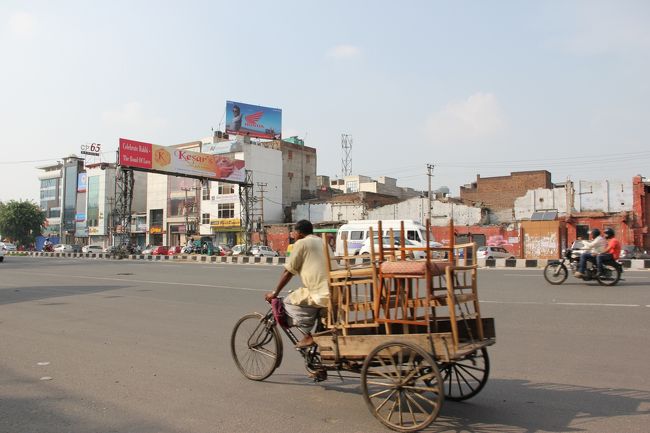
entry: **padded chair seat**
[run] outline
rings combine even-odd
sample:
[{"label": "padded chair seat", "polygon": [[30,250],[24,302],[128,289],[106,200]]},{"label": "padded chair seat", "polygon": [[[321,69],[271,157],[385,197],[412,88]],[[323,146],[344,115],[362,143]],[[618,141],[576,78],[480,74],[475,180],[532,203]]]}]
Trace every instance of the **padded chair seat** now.
[{"label": "padded chair seat", "polygon": [[[404,260],[400,261],[387,261],[380,264],[380,271],[382,274],[397,275],[411,275],[424,276],[426,271],[427,261],[419,261]],[[431,276],[435,276],[444,275],[446,267],[453,264],[450,262],[436,262],[432,261],[428,263]]]}]

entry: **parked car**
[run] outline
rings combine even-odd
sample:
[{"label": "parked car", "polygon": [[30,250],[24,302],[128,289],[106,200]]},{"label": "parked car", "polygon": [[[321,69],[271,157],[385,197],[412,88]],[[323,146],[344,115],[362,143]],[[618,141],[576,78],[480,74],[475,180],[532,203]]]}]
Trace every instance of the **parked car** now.
[{"label": "parked car", "polygon": [[168,253],[167,254],[171,256],[172,255],[181,254],[184,247],[182,246],[180,246],[176,245],[178,246],[173,246],[168,249]]},{"label": "parked car", "polygon": [[99,245],[85,245],[87,246],[83,246],[82,251],[84,253],[102,253],[103,251],[103,247]]},{"label": "parked car", "polygon": [[503,258],[508,259],[515,259],[515,256],[502,247],[492,246],[482,246],[477,249],[477,258],[482,259],[499,259]]},{"label": "parked car", "polygon": [[58,244],[54,246],[53,251],[56,252],[71,253],[74,251],[72,245],[66,244]]},{"label": "parked car", "polygon": [[223,244],[219,244],[219,246],[218,247],[221,253],[220,255],[225,256],[229,255],[231,254],[231,250],[230,246]]},{"label": "parked car", "polygon": [[167,255],[169,250],[169,247],[167,246],[158,246],[154,247],[151,253],[151,255]]},{"label": "parked car", "polygon": [[6,242],[0,242],[0,249],[3,249],[7,252],[16,251],[17,249],[16,245],[12,243]]},{"label": "parked car", "polygon": [[71,252],[75,253],[79,253],[83,252],[83,250],[82,245],[76,244],[72,244],[73,251]]},{"label": "parked car", "polygon": [[263,245],[257,245],[252,247],[250,252],[253,256],[258,257],[264,256],[267,257],[275,257],[279,256],[279,253],[273,250],[271,247]]},{"label": "parked car", "polygon": [[[394,236],[392,245],[390,236],[384,236],[382,241],[384,249],[394,248],[398,248],[403,245],[403,243],[400,236]],[[370,255],[370,238],[366,238],[359,250],[359,255]],[[414,259],[423,259],[427,257],[425,251],[409,251]],[[406,238],[406,247],[419,248],[419,244]],[[376,255],[379,250],[379,244],[378,237],[374,236],[374,249]],[[438,247],[440,244],[436,244]]]},{"label": "parked car", "polygon": [[621,250],[620,259],[650,259],[650,254],[646,251],[637,246],[631,245],[624,245]]},{"label": "parked car", "polygon": [[237,244],[239,245],[235,245],[231,250],[231,255],[235,256],[240,255],[245,255],[246,253],[245,249],[245,245],[241,244]]},{"label": "parked car", "polygon": [[4,260],[5,252],[4,248],[1,248],[0,246],[0,262],[3,262]]}]

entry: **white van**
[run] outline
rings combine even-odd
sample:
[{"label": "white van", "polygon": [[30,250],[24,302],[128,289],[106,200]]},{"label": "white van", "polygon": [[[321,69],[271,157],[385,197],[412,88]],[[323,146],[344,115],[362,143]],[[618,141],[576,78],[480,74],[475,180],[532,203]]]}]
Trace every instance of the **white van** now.
[{"label": "white van", "polygon": [[[343,225],[337,230],[335,255],[340,256],[344,256],[344,242],[347,241],[348,255],[357,255],[364,242],[369,236],[369,228],[372,227],[374,232],[377,233],[378,227],[378,220],[355,220]],[[383,236],[388,236],[391,228],[396,236],[400,231],[401,222],[403,221],[406,239],[410,240],[421,246],[425,245],[426,235],[426,228],[418,222],[411,220],[382,220],[382,224]],[[434,240],[431,236],[430,241]]]}]

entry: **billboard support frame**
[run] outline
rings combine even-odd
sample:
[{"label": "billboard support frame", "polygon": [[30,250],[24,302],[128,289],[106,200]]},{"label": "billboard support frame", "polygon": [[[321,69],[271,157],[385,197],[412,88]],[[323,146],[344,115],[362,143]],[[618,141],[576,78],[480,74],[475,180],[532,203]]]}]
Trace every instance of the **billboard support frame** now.
[{"label": "billboard support frame", "polygon": [[253,212],[255,201],[253,186],[253,172],[250,170],[245,170],[245,182],[239,185],[240,211],[240,215],[242,218],[241,231],[244,244],[244,250],[247,255],[251,245],[251,236],[253,220]]}]

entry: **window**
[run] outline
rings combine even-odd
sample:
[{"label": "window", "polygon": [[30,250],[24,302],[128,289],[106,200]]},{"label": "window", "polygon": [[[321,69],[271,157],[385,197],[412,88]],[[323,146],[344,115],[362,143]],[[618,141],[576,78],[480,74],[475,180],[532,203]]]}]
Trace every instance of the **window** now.
[{"label": "window", "polygon": [[210,224],[210,214],[208,213],[203,213],[202,216],[201,220],[201,224]]},{"label": "window", "polygon": [[150,216],[151,226],[161,226],[163,223],[163,209],[151,209],[150,212]]},{"label": "window", "polygon": [[358,181],[348,181],[346,185],[346,189],[348,193],[358,192],[359,188],[359,186]]},{"label": "window", "polygon": [[205,200],[210,200],[210,188],[209,183],[206,183],[202,188],[202,199]]},{"label": "window", "polygon": [[287,154],[287,158],[288,160],[292,160],[293,158],[293,154],[292,150],[289,150]]},{"label": "window", "polygon": [[580,238],[584,240],[588,240],[589,238],[589,226],[587,225],[580,225],[580,224],[576,226],[576,238]]},{"label": "window", "polygon": [[288,171],[287,176],[291,181],[293,179],[293,175],[295,175],[291,172],[289,172]]},{"label": "window", "polygon": [[306,155],[306,162],[308,165],[311,161],[311,155]]},{"label": "window", "polygon": [[364,232],[362,231],[351,231],[350,234],[350,240],[363,240],[364,238]]},{"label": "window", "polygon": [[419,232],[415,230],[408,230],[406,233],[407,236],[406,236],[408,240],[417,241],[417,242],[421,242],[420,235],[419,237]]},{"label": "window", "polygon": [[234,218],[234,203],[224,203],[222,204],[218,204],[218,218],[222,219],[225,218]]},{"label": "window", "polygon": [[234,194],[234,186],[233,184],[225,183],[220,182],[218,188],[218,195]]},{"label": "window", "polygon": [[305,187],[308,187],[309,186],[310,176],[306,175],[304,178],[304,183]]}]

